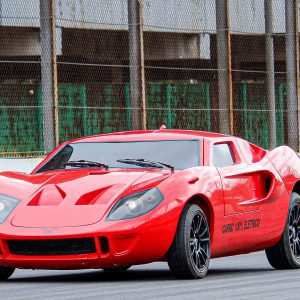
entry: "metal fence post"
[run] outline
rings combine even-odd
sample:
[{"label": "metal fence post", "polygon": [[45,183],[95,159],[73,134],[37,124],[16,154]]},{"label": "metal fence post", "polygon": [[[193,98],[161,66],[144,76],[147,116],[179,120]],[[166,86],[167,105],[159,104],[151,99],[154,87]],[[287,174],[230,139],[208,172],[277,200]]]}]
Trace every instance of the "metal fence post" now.
[{"label": "metal fence post", "polygon": [[48,153],[54,149],[58,145],[59,141],[58,114],[58,98],[57,75],[56,45],[56,35],[55,12],[55,0],[40,0],[40,27],[41,49],[41,71],[43,115],[43,138],[44,152]]},{"label": "metal fence post", "polygon": [[168,129],[171,129],[172,127],[172,87],[171,83],[169,83],[166,85],[166,89],[167,107],[167,124],[166,124]]},{"label": "metal fence post", "polygon": [[207,130],[210,131],[211,131],[211,108],[210,91],[210,86],[207,82],[204,86],[204,95],[206,104],[207,114],[206,112],[207,122]]},{"label": "metal fence post", "polygon": [[248,122],[247,107],[248,103],[247,98],[247,84],[245,81],[242,85],[242,90],[243,108],[243,134],[245,139],[247,140],[249,139],[248,130]]},{"label": "metal fence post", "polygon": [[220,131],[225,134],[234,134],[233,98],[232,91],[232,77],[231,54],[230,22],[229,11],[229,4],[228,0],[215,0],[216,6],[216,16],[217,38],[217,47],[218,69],[218,89],[219,107],[220,111],[219,116],[220,127]]},{"label": "metal fence post", "polygon": [[127,130],[132,130],[131,115],[131,107],[130,90],[130,86],[127,82],[125,85],[125,93],[126,109],[127,125]]},{"label": "metal fence post", "polygon": [[287,84],[287,108],[288,120],[287,124],[288,130],[288,145],[295,150],[299,150],[299,140],[298,117],[298,86],[297,82],[298,76],[298,13],[298,0],[290,1],[292,0],[285,0],[285,5],[286,39],[286,62]]},{"label": "metal fence post", "polygon": [[131,119],[132,129],[146,129],[146,107],[145,84],[144,56],[143,31],[143,9],[142,5],[139,0],[128,0],[128,14],[129,36],[129,53],[130,75],[130,85],[131,107],[132,108]]},{"label": "metal fence post", "polygon": [[265,37],[266,65],[267,93],[267,103],[268,111],[269,143],[269,148],[276,148],[276,103],[275,84],[274,61],[274,45],[273,41],[274,25],[274,13],[273,0],[264,0],[265,14]]},{"label": "metal fence post", "polygon": [[278,86],[278,110],[276,114],[277,121],[276,123],[277,141],[276,145],[279,146],[283,144],[284,144],[284,100],[285,86],[281,81]]}]

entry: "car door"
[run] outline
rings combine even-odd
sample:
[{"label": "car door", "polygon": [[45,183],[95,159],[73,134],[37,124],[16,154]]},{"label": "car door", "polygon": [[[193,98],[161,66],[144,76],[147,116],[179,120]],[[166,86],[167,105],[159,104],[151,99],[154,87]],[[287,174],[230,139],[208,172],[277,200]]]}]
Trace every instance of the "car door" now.
[{"label": "car door", "polygon": [[269,160],[267,155],[259,157],[251,157],[252,149],[243,148],[243,151],[249,152],[244,155],[239,144],[238,145],[234,136],[214,139],[206,140],[204,146],[204,165],[214,167],[218,172],[220,179],[222,192],[218,196],[223,198],[218,200],[223,201],[223,218],[219,215],[217,221],[216,232],[218,232],[218,238],[222,240],[222,248],[218,249],[221,255],[233,255],[249,251],[249,249],[258,250],[263,249],[266,240],[278,237],[278,232],[282,229],[281,224],[277,224],[276,219],[280,209],[285,207],[281,199],[285,197],[286,189],[281,179],[273,165]]},{"label": "car door", "polygon": [[244,161],[237,149],[233,139],[232,140],[213,143],[211,149],[211,162],[214,167],[216,167],[220,175],[223,188],[224,204],[224,215],[227,216],[234,215],[242,213],[258,211],[262,208],[262,202],[261,200],[265,198],[268,191],[267,189],[268,179],[270,175],[267,171],[262,170],[259,168],[254,168]]}]

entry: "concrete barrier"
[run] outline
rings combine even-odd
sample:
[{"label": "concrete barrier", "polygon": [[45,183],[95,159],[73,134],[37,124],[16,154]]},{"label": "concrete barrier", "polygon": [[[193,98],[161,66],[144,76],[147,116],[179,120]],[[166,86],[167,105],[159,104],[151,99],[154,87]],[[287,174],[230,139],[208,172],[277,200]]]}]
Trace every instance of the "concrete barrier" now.
[{"label": "concrete barrier", "polygon": [[42,158],[34,158],[30,159],[0,159],[0,171],[15,171],[20,172],[29,173],[44,159]]}]

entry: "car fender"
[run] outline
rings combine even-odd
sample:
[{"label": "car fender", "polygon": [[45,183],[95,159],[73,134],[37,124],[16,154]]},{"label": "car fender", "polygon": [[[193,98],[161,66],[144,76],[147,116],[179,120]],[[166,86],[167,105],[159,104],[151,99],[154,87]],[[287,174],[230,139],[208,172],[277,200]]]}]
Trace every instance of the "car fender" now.
[{"label": "car fender", "polygon": [[185,206],[190,203],[196,203],[203,209],[208,208],[204,213],[208,213],[207,217],[209,221],[212,240],[212,252],[215,246],[213,233],[221,228],[223,222],[215,222],[216,219],[222,220],[224,217],[224,212],[223,193],[221,180],[217,169],[212,167],[196,167],[176,173],[164,181],[158,186],[164,195],[165,196],[166,210],[166,214],[172,215],[177,219],[173,226],[170,238],[170,247],[175,236],[179,220]]},{"label": "car fender", "polygon": [[282,179],[290,195],[293,191],[295,186],[300,180],[300,159],[298,155],[291,148],[287,146],[282,146],[268,152],[267,156],[274,166]]}]

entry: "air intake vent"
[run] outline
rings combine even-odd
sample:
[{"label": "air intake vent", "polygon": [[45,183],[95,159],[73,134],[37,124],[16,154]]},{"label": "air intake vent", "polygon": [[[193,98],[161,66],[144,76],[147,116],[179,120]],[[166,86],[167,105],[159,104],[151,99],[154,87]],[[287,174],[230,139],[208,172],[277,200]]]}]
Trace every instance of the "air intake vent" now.
[{"label": "air intake vent", "polygon": [[102,254],[107,254],[109,251],[109,246],[108,239],[105,237],[100,237],[100,242]]},{"label": "air intake vent", "polygon": [[38,256],[44,256],[67,255],[86,254],[91,253],[95,253],[96,251],[94,240],[93,238],[83,238],[81,239],[73,239],[51,240],[9,240],[7,241],[9,248],[11,254],[19,255]]}]

